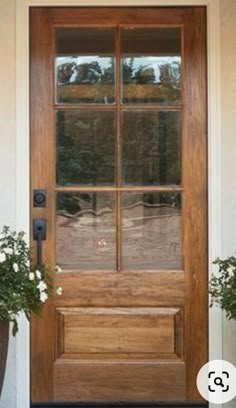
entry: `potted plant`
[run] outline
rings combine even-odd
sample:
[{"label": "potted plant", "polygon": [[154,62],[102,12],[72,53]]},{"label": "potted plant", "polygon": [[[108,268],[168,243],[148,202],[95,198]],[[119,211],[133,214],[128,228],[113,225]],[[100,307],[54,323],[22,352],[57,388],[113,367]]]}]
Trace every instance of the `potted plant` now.
[{"label": "potted plant", "polygon": [[212,305],[215,304],[219,305],[221,309],[225,311],[228,319],[236,319],[236,257],[232,256],[224,259],[217,258],[214,262],[214,264],[217,264],[219,269],[219,273],[213,276],[210,282],[209,292],[211,296],[211,302],[210,306],[214,306]]},{"label": "potted plant", "polygon": [[24,238],[24,232],[20,232],[10,231],[9,227],[4,226],[0,237],[0,397],[4,377],[6,362],[8,345],[9,331],[9,324],[11,321],[13,337],[18,332],[17,316],[22,311],[29,320],[32,312],[40,316],[41,309],[51,293],[50,272],[48,268],[44,265],[39,268],[32,266],[31,252]]}]

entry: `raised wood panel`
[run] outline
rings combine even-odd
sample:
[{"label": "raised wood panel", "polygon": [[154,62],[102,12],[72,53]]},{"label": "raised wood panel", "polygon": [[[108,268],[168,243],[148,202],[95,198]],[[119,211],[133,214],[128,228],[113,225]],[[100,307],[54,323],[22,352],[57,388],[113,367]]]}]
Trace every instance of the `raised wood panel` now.
[{"label": "raised wood panel", "polygon": [[[63,349],[63,353],[112,353],[116,354],[127,353],[140,353],[144,355],[146,353],[175,353],[175,332],[179,329],[175,327],[175,317],[179,310],[168,308],[164,309],[154,308],[116,308],[112,309],[100,308],[71,308],[58,310],[59,319],[58,324],[59,328],[62,323],[61,315],[63,318],[64,340]],[[177,322],[182,325],[181,321]]]},{"label": "raised wood panel", "polygon": [[56,400],[77,401],[93,401],[96,394],[96,401],[178,401],[185,400],[185,364],[182,362],[170,363],[159,363],[154,361],[151,363],[141,363],[137,361],[132,363],[126,362],[117,363],[107,362],[96,363],[79,361],[73,362],[63,361],[61,360],[55,363],[54,370],[54,396]]},{"label": "raised wood panel", "polygon": [[123,272],[122,275],[118,273],[100,272],[77,272],[60,273],[55,276],[55,285],[63,287],[63,296],[57,297],[55,300],[57,307],[69,306],[72,307],[85,305],[86,306],[126,306],[130,305],[135,306],[167,306],[171,305],[176,306],[181,306],[184,302],[185,290],[184,273],[180,271],[148,272],[143,272]]},{"label": "raised wood panel", "polygon": [[183,342],[184,336],[184,331],[183,320],[184,322],[183,310],[179,310],[176,314],[174,318],[175,320],[174,324],[175,330],[175,350],[176,356],[177,356],[182,359],[184,358],[184,340]]}]

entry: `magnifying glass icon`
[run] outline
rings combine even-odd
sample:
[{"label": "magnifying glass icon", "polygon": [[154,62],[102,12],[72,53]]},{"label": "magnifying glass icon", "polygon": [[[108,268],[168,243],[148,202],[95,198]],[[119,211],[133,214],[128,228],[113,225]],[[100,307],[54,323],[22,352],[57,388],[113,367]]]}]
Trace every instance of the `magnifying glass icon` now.
[{"label": "magnifying glass icon", "polygon": [[222,386],[220,387],[224,388],[224,385],[221,377],[216,377],[214,380],[214,384],[218,386]]}]

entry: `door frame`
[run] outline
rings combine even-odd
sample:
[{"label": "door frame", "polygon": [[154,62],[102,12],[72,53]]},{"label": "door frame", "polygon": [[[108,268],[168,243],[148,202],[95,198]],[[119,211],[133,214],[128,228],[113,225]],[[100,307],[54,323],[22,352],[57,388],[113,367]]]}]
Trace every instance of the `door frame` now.
[{"label": "door frame", "polygon": [[[30,212],[29,200],[30,184],[30,173],[29,160],[30,154],[29,131],[30,116],[29,95],[29,7],[34,6],[138,6],[207,6],[207,49],[208,77],[208,232],[209,264],[209,277],[214,270],[212,260],[217,256],[221,255],[222,240],[221,203],[221,132],[220,73],[220,0],[16,0],[16,136],[16,170],[17,174],[16,193],[16,228],[29,232]],[[29,354],[30,350],[29,343],[29,325],[22,315],[19,319],[20,330],[16,342],[16,408],[29,408],[30,399],[29,395],[30,387]],[[216,308],[212,308],[209,313],[209,359],[222,359],[222,312]],[[213,337],[215,332],[219,333],[218,338]]]}]

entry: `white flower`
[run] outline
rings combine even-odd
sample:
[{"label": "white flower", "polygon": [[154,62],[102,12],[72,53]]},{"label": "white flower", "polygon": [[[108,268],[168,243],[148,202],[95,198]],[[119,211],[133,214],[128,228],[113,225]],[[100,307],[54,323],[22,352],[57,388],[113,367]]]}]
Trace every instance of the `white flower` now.
[{"label": "white flower", "polygon": [[4,250],[5,254],[12,255],[13,253],[13,249],[11,248],[4,248]]},{"label": "white flower", "polygon": [[17,272],[19,271],[19,267],[17,263],[14,263],[13,266],[14,271]]},{"label": "white flower", "polygon": [[30,272],[29,275],[29,280],[33,281],[35,278],[35,274],[32,272]]},{"label": "white flower", "polygon": [[28,259],[26,262],[26,266],[29,267],[30,265],[30,261]]},{"label": "white flower", "polygon": [[46,303],[45,302],[48,298],[48,296],[43,290],[40,294],[40,300],[42,303]]},{"label": "white flower", "polygon": [[62,287],[58,287],[56,291],[56,294],[59,296],[61,296],[63,292],[63,291]]},{"label": "white flower", "polygon": [[228,268],[228,272],[230,276],[233,276],[234,274],[235,267],[231,266]]},{"label": "white flower", "polygon": [[38,270],[36,270],[35,273],[37,278],[40,279],[41,279],[41,272]]},{"label": "white flower", "polygon": [[55,269],[57,273],[63,272],[62,271],[62,270],[60,266],[56,265]]},{"label": "white flower", "polygon": [[4,262],[6,259],[6,257],[5,253],[0,253],[0,263]]},{"label": "white flower", "polygon": [[38,285],[37,284],[37,288],[38,288],[40,292],[42,292],[47,289],[47,286],[45,282],[44,281],[40,281]]}]

